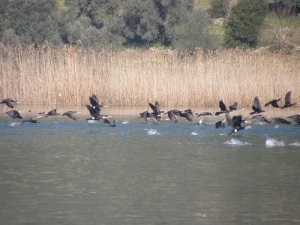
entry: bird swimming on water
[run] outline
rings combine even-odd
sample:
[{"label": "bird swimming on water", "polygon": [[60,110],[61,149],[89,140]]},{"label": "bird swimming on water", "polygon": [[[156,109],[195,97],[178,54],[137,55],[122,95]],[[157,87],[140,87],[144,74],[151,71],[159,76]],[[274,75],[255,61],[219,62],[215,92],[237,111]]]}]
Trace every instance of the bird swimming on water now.
[{"label": "bird swimming on water", "polygon": [[15,119],[22,119],[21,114],[20,116],[19,111],[15,110],[11,110],[3,114],[7,114],[10,118]]}]

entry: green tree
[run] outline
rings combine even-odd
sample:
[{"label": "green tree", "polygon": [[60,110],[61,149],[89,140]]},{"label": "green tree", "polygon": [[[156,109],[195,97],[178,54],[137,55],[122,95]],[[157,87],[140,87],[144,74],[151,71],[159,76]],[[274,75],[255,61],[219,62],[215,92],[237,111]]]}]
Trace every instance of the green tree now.
[{"label": "green tree", "polygon": [[10,0],[7,5],[5,19],[5,27],[4,29],[8,32],[4,32],[3,35],[9,33],[18,37],[22,44],[43,44],[47,40],[51,42],[60,42],[60,38],[56,27],[55,19],[51,14],[57,10],[57,0],[41,0],[37,1],[33,0]]},{"label": "green tree", "polygon": [[240,0],[237,5],[232,8],[231,15],[228,22],[225,26],[225,42],[226,46],[231,47],[235,47],[239,46],[246,47],[256,47],[258,42],[260,28],[265,18],[268,11],[267,3],[263,0]]}]

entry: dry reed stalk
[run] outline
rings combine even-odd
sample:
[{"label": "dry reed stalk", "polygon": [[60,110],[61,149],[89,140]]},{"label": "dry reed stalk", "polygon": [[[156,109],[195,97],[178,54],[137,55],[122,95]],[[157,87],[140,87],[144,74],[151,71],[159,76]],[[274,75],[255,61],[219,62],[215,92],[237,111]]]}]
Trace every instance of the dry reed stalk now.
[{"label": "dry reed stalk", "polygon": [[299,56],[267,52],[258,52],[251,50],[221,50],[205,54],[200,51],[190,55],[174,51],[156,50],[143,51],[139,50],[129,50],[121,52],[97,52],[93,50],[81,50],[70,47],[65,47],[61,49],[52,49],[47,46],[43,46],[39,48],[30,48],[23,50],[19,47],[2,49],[0,64],[0,90],[3,98],[8,97],[13,97],[26,104],[81,105],[88,104],[88,95],[95,93],[103,104],[130,106],[148,105],[148,102],[160,101],[160,105],[174,107],[190,107],[217,106],[220,99],[229,105],[236,101],[242,106],[251,106],[255,96],[259,96],[262,104],[274,98],[284,97],[285,93],[291,89],[293,102],[300,102],[300,90],[298,86],[300,79],[299,73],[300,69]]}]

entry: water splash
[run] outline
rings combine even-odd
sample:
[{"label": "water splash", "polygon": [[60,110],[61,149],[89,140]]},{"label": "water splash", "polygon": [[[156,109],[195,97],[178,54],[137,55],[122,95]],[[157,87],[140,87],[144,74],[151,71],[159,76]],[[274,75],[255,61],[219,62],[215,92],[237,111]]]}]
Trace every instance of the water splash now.
[{"label": "water splash", "polygon": [[121,123],[124,124],[128,124],[129,122],[129,120],[127,119],[123,119],[125,120]]},{"label": "water splash", "polygon": [[265,143],[267,147],[281,146],[285,146],[285,143],[282,141],[278,141],[275,139],[271,138],[267,138],[266,142]]},{"label": "water splash", "polygon": [[146,130],[148,135],[161,135],[160,132],[156,131],[158,130],[152,129],[143,129]]},{"label": "water splash", "polygon": [[291,146],[300,146],[300,142],[296,141],[296,142],[288,144]]},{"label": "water splash", "polygon": [[230,140],[225,142],[226,145],[243,146],[246,145],[251,145],[251,144],[247,142],[243,142],[237,139],[232,139]]},{"label": "water splash", "polygon": [[192,132],[191,135],[198,135],[200,134],[196,132]]},{"label": "water splash", "polygon": [[12,127],[17,126],[15,125],[20,125],[22,123],[18,122],[13,122],[9,125]]},{"label": "water splash", "polygon": [[88,120],[88,123],[92,124],[96,122],[95,120]]}]

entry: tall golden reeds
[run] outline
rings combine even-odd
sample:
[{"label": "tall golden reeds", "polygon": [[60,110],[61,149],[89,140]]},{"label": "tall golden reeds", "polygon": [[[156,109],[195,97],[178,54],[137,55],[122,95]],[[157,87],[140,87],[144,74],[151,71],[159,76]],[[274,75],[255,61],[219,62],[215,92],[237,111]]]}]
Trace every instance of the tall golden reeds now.
[{"label": "tall golden reeds", "polygon": [[111,105],[128,106],[146,105],[150,102],[159,101],[162,106],[216,106],[220,99],[229,104],[237,101],[240,106],[251,106],[256,95],[264,103],[275,98],[283,97],[287,91],[292,91],[292,100],[300,103],[300,57],[295,55],[288,55],[279,53],[263,52],[258,52],[254,50],[221,50],[204,54],[200,51],[192,55],[168,50],[128,50],[120,52],[99,52],[92,50],[82,50],[71,47],[66,47],[59,49],[53,49],[46,46],[24,49],[19,47],[11,48],[0,46],[0,98],[14,97],[24,104],[84,105],[88,103],[88,98],[91,93],[95,93],[102,103]]}]

